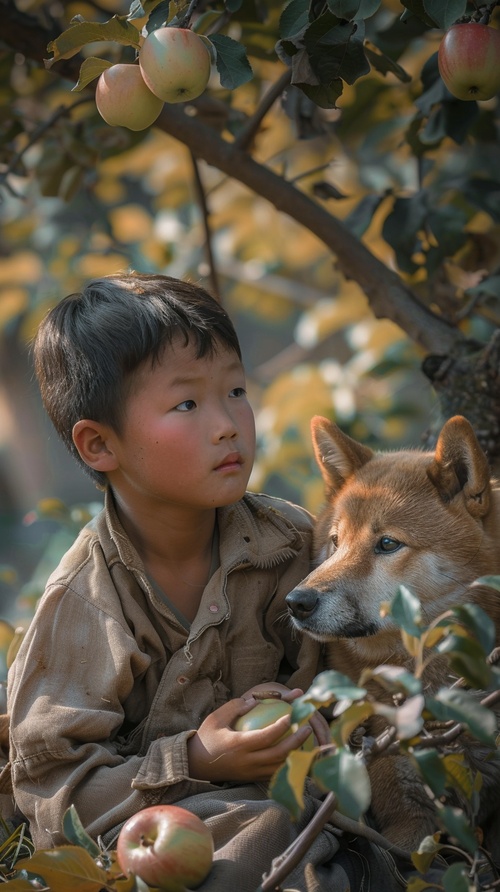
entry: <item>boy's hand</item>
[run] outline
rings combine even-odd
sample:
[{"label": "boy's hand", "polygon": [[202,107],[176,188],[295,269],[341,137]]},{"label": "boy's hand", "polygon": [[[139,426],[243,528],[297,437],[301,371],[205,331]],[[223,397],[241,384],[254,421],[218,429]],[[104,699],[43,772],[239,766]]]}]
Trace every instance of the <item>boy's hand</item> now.
[{"label": "boy's hand", "polygon": [[312,729],[310,725],[304,725],[292,734],[281,740],[280,738],[290,726],[290,716],[283,716],[271,725],[263,729],[243,732],[234,730],[233,725],[238,717],[250,711],[258,701],[253,698],[237,698],[229,701],[209,715],[204,721],[195,735],[187,741],[190,776],[197,779],[210,781],[214,783],[229,782],[268,781],[276,770],[283,764],[289,752],[301,746],[309,736]]}]

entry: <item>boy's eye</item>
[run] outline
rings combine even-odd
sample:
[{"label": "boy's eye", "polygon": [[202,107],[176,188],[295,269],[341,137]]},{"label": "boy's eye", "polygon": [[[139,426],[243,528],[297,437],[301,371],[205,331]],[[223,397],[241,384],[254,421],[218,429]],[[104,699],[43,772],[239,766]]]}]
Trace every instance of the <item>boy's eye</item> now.
[{"label": "boy's eye", "polygon": [[241,387],[237,387],[232,390],[231,390],[229,395],[232,397],[237,397],[246,396],[246,392],[245,388]]},{"label": "boy's eye", "polygon": [[176,411],[184,412],[188,412],[195,408],[196,408],[196,404],[194,400],[189,399],[180,403],[174,407]]}]

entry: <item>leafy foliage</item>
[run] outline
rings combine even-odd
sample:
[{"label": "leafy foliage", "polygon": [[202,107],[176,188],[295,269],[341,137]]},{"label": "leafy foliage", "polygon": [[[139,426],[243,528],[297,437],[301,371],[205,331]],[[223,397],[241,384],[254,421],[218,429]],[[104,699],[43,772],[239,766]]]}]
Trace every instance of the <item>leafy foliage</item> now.
[{"label": "leafy foliage", "polygon": [[[283,768],[276,773],[271,783],[270,794],[289,809],[293,818],[297,820],[303,806],[303,789],[306,778],[310,776],[321,789],[333,795],[337,812],[358,821],[369,808],[371,793],[366,765],[375,754],[383,758],[384,751],[396,747],[410,759],[426,785],[434,801],[442,833],[423,839],[418,850],[410,855],[417,870],[425,874],[438,853],[445,854],[450,841],[465,859],[447,868],[442,880],[444,889],[462,889],[466,892],[489,888],[490,874],[482,885],[481,874],[488,865],[488,856],[480,847],[481,835],[474,822],[478,792],[481,786],[481,774],[469,768],[460,752],[448,753],[425,727],[426,722],[436,720],[447,723],[447,742],[456,738],[464,729],[491,748],[492,758],[498,758],[498,725],[494,707],[500,700],[500,671],[486,659],[495,643],[495,631],[491,620],[478,605],[467,604],[446,611],[428,626],[424,625],[420,601],[403,585],[392,602],[384,608],[400,628],[403,642],[416,663],[413,675],[398,666],[385,665],[362,672],[358,685],[335,671],[326,671],[317,677],[308,691],[294,702],[291,719],[295,727],[306,722],[312,710],[335,704],[334,717],[331,723],[331,744],[308,753],[309,764],[298,751],[290,753]],[[423,668],[445,652],[455,672],[458,665],[462,671],[461,682],[451,688],[443,687],[430,696],[422,684]],[[365,747],[352,747],[352,732],[369,716],[379,713],[388,722],[386,730]],[[392,710],[367,693],[365,683],[375,676],[382,687],[397,696],[398,706]],[[442,802],[449,790],[458,790],[467,804],[462,809]],[[427,888],[426,880],[411,879],[408,889],[412,892]],[[491,584],[498,588],[500,577],[489,577]],[[477,688],[483,689],[483,701],[479,699]],[[470,657],[470,662],[462,660],[464,653]]]},{"label": "leafy foliage", "polygon": [[[495,634],[490,619],[477,605],[467,604],[447,611],[428,626],[424,624],[419,600],[404,585],[388,608],[416,662],[413,675],[400,667],[386,665],[362,674],[358,685],[338,671],[328,670],[319,674],[307,692],[293,702],[292,725],[304,724],[313,711],[335,703],[335,717],[331,723],[331,744],[306,751],[293,751],[271,780],[270,795],[288,808],[294,821],[298,819],[304,806],[303,791],[308,776],[334,801],[336,811],[351,820],[351,832],[366,833],[366,826],[362,820],[370,806],[371,792],[367,765],[376,752],[379,759],[396,746],[413,762],[434,800],[441,832],[423,838],[417,850],[411,853],[411,861],[419,875],[409,880],[408,892],[418,892],[435,886],[424,878],[438,856],[443,874],[440,882],[446,892],[476,892],[489,888],[495,871],[481,845],[481,834],[475,826],[476,803],[481,784],[481,774],[469,768],[460,752],[444,752],[437,738],[424,731],[425,720],[446,721],[448,742],[465,730],[497,752],[497,721],[494,708],[500,700],[500,671],[486,659]],[[64,814],[62,831],[69,844],[35,853],[23,824],[11,833],[4,821],[0,856],[2,876],[6,887],[15,892],[26,892],[46,885],[54,892],[65,892],[69,888],[86,892],[147,892],[148,887],[138,877],[122,875],[116,861],[116,852],[103,850],[86,832],[73,805]],[[476,671],[462,677],[462,686],[441,689],[431,696],[422,689],[423,665],[440,656],[443,642],[451,662],[460,640],[459,655],[469,648],[476,655],[476,644],[480,640],[486,693],[481,704],[475,684]],[[369,715],[383,714],[390,728],[361,750],[352,745],[352,733]],[[368,694],[364,684],[371,676],[398,697],[398,707],[388,711],[387,706]],[[447,804],[445,798],[451,789],[459,792],[465,804],[462,808]],[[488,577],[489,583],[500,590],[500,577]],[[448,867],[442,859],[451,853],[453,857]]]}]

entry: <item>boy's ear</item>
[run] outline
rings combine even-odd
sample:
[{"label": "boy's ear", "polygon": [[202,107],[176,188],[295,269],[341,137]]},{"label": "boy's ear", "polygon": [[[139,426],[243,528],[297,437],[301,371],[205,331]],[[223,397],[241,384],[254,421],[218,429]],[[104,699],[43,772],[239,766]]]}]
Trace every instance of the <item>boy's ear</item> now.
[{"label": "boy's ear", "polygon": [[81,419],[74,425],[72,433],[73,441],[80,456],[85,463],[94,470],[104,473],[117,469],[117,461],[109,442],[109,428],[105,425],[86,419]]}]

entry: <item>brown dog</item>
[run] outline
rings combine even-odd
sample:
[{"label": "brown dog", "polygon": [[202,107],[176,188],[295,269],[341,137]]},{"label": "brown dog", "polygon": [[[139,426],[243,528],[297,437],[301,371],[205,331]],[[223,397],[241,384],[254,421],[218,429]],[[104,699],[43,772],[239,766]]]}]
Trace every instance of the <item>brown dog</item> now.
[{"label": "brown dog", "polygon": [[[315,535],[316,568],[286,598],[294,626],[327,644],[327,665],[344,673],[356,683],[363,669],[388,664],[403,666],[412,672],[413,662],[403,644],[401,632],[389,616],[381,617],[381,604],[392,600],[402,583],[420,599],[426,625],[449,608],[467,602],[477,602],[495,622],[500,646],[500,594],[491,588],[471,584],[481,576],[500,574],[500,491],[490,479],[488,463],[467,420],[457,415],[444,425],[434,453],[415,450],[377,453],[353,440],[325,418],[315,416],[311,425],[316,458],[324,480],[326,503],[317,520]],[[407,757],[380,755],[369,763],[373,813],[379,830],[394,843],[412,852],[423,837],[437,830],[434,806]],[[485,821],[490,810],[498,811],[500,792],[500,760],[486,760],[486,747],[460,736],[460,750],[467,749],[471,761],[483,774],[482,802],[478,822]],[[426,693],[452,682],[444,657],[432,662],[423,679]],[[391,696],[373,681],[364,686],[376,699],[393,703]],[[488,847],[500,859],[500,839]],[[381,726],[368,726],[368,733],[377,734]]]}]

